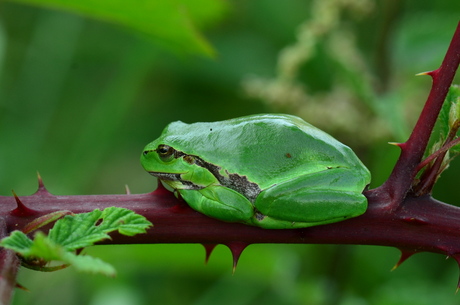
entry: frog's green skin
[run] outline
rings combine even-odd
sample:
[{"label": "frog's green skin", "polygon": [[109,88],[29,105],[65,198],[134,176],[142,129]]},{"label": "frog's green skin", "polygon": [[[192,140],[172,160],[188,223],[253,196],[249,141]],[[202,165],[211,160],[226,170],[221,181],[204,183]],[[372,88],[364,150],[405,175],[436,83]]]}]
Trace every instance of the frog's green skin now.
[{"label": "frog's green skin", "polygon": [[270,229],[300,228],[336,222],[363,214],[367,207],[367,201],[362,192],[370,181],[370,173],[350,148],[339,142],[329,135],[295,116],[278,114],[263,114],[238,118],[219,122],[187,124],[179,121],[169,124],[164,130],[160,137],[146,146],[141,157],[141,163],[148,172],[177,190],[187,203],[194,209],[211,217],[230,222],[238,222]]}]

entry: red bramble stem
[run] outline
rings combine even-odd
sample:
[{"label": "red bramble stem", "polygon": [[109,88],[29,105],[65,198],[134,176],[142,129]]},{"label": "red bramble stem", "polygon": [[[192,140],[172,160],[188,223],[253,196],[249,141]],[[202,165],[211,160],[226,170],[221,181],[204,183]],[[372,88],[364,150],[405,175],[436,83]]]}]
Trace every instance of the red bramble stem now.
[{"label": "red bramble stem", "polygon": [[[20,261],[14,251],[0,248],[0,304],[9,304],[9,301],[11,298],[15,287],[17,287],[16,278],[20,265]],[[8,235],[7,225],[5,220],[0,218],[0,239]]]},{"label": "red bramble stem", "polygon": [[[104,244],[171,243],[191,243],[236,245],[242,249],[244,244],[259,243],[307,243],[330,244],[357,244],[391,246],[403,249],[441,253],[451,256],[460,252],[460,212],[460,208],[439,202],[429,196],[417,197],[408,196],[404,202],[404,208],[391,213],[385,208],[385,204],[369,190],[369,207],[364,215],[334,224],[293,230],[268,230],[236,223],[226,223],[205,216],[193,210],[184,202],[175,198],[173,194],[160,188],[152,193],[127,195],[100,195],[54,196],[44,192],[19,198],[24,205],[33,207],[40,212],[40,216],[60,210],[70,210],[74,213],[82,213],[114,206],[128,208],[144,216],[155,225],[145,233],[131,237],[114,234],[112,240],[105,241]],[[0,214],[4,215],[8,231],[22,228],[37,216],[27,217],[11,215],[7,212],[16,207],[14,198],[0,195]]]}]

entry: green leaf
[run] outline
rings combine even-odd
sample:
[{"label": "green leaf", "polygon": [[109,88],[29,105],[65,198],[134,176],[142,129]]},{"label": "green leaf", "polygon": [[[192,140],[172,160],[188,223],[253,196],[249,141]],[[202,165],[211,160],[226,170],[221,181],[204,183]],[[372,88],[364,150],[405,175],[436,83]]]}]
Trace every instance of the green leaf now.
[{"label": "green leaf", "polygon": [[152,224],[144,218],[146,217],[137,214],[130,210],[116,207],[110,207],[101,212],[98,208],[92,212],[72,215],[68,215],[56,222],[54,226],[49,232],[49,238],[56,243],[62,245],[69,251],[90,246],[99,241],[110,238],[108,234],[113,231],[117,231],[121,234],[131,236],[141,233],[145,233],[145,230]]},{"label": "green leaf", "polygon": [[437,124],[438,124],[442,139],[446,139],[452,125],[453,121],[460,118],[452,116],[459,115],[458,111],[452,111],[452,106],[455,106],[454,109],[457,108],[457,100],[460,96],[460,86],[453,85],[449,89],[448,93],[442,107],[438,120]]},{"label": "green leaf", "polygon": [[71,215],[68,215],[58,220],[50,231],[48,236],[41,232],[37,232],[32,241],[27,235],[20,231],[13,231],[10,236],[5,238],[0,241],[0,246],[13,250],[21,255],[26,262],[39,258],[45,262],[58,261],[73,265],[77,270],[85,272],[99,273],[111,276],[115,274],[114,268],[110,265],[98,259],[88,256],[76,255],[73,250],[84,248],[109,237],[108,233],[115,231],[125,235],[131,236],[140,233],[145,233],[146,229],[152,225],[146,218],[127,209],[114,207],[110,207],[101,211],[97,209],[91,212]]},{"label": "green leaf", "polygon": [[25,257],[37,257],[41,258],[46,261],[50,261],[55,260],[64,261],[64,257],[65,249],[61,246],[56,244],[48,238],[45,234],[41,232],[37,232],[34,237],[33,243],[29,249],[21,254]]},{"label": "green leaf", "polygon": [[[439,115],[435,128],[436,132],[433,132],[432,136],[430,140],[430,144],[426,151],[426,157],[434,153],[438,149],[439,149],[446,140],[451,130],[455,130],[456,127],[453,125],[460,123],[460,86],[456,85],[452,85],[449,89],[448,93],[446,97]],[[460,152],[460,145],[456,145],[449,150],[451,153],[455,153]]]},{"label": "green leaf", "polygon": [[207,25],[221,18],[226,9],[227,5],[225,1],[207,0],[192,1],[188,0],[157,0],[153,1],[137,0],[126,1],[120,0],[75,0],[71,1],[65,0],[10,0],[10,1],[30,4],[39,6],[56,8],[93,18],[127,27],[143,34],[156,42],[167,46],[175,51],[197,53],[208,55],[213,55],[213,49],[199,31],[197,27]]},{"label": "green leaf", "polygon": [[[460,123],[460,86],[456,85],[452,85],[449,89],[446,99],[445,104],[450,104],[448,123],[451,129],[457,130]],[[460,153],[460,144],[452,147],[449,151],[453,153]]]},{"label": "green leaf", "polygon": [[[46,261],[59,261],[68,264],[70,264],[79,271],[83,272],[103,274],[109,276],[114,276],[116,272],[113,266],[97,258],[84,255],[77,255],[71,252],[66,251],[64,247],[56,244],[47,236],[41,232],[37,232],[32,242],[25,234],[19,231],[13,231],[14,238],[8,238],[1,242],[3,247],[11,249],[21,254],[26,260],[32,258],[40,258]],[[11,241],[16,241],[16,247],[11,248]],[[38,267],[37,270],[41,270]]]},{"label": "green leaf", "polygon": [[21,254],[26,253],[31,247],[33,243],[33,241],[28,238],[23,232],[19,231],[16,230],[11,233],[10,236],[3,238],[0,242],[0,246],[14,251]]},{"label": "green leaf", "polygon": [[102,274],[108,276],[115,276],[116,272],[115,268],[111,265],[97,258],[91,256],[83,255],[76,255],[69,252],[65,252],[63,259],[63,261],[70,264],[79,271],[89,273]]}]

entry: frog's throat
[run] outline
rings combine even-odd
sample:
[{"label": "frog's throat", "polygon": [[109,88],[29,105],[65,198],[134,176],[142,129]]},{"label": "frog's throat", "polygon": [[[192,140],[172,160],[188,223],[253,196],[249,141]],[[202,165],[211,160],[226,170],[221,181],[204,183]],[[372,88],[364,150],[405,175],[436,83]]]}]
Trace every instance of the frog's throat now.
[{"label": "frog's throat", "polygon": [[[254,202],[261,190],[257,183],[249,181],[248,176],[241,175],[234,173],[229,173],[226,169],[224,172],[220,166],[208,162],[195,155],[190,155],[180,151],[176,151],[173,158],[184,158],[189,160],[193,160],[193,163],[208,170],[219,182],[221,185],[231,189],[245,196],[249,201]],[[194,184],[193,182],[182,179],[181,174],[173,173],[165,173],[151,172],[149,173],[168,183],[168,181],[177,181],[184,185],[184,188],[191,189],[201,189],[204,187]]]}]

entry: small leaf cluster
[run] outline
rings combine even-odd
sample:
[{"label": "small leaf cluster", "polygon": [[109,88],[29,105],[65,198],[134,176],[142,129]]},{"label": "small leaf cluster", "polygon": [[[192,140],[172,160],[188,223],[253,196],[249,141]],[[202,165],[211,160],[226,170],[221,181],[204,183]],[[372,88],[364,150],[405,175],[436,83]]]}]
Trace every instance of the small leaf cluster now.
[{"label": "small leaf cluster", "polygon": [[460,86],[456,85],[452,85],[449,90],[439,116],[437,123],[437,128],[439,131],[438,140],[434,142],[428,151],[430,155],[436,154],[440,150],[446,153],[444,160],[444,164],[443,168],[446,169],[451,159],[448,155],[457,155],[460,151],[460,144],[456,141],[458,131],[460,127]]},{"label": "small leaf cluster", "polygon": [[[131,236],[145,232],[152,224],[144,217],[125,208],[109,207],[102,211],[97,209],[87,213],[68,215],[56,221],[47,235],[40,231],[36,232],[33,239],[29,238],[23,231],[14,231],[7,237],[0,241],[0,246],[15,251],[20,257],[24,266],[41,271],[55,271],[72,264],[79,271],[103,274],[109,276],[115,276],[115,269],[109,264],[99,259],[85,255],[80,255],[82,249],[106,239],[110,239],[108,233],[116,231],[124,235]],[[64,264],[52,267],[44,267],[52,261],[59,261]]]},{"label": "small leaf cluster", "polygon": [[457,135],[460,128],[460,86],[456,85],[451,85],[436,123],[436,130],[438,130],[438,134],[434,134],[435,138],[427,150],[427,157],[418,165],[419,174],[418,179],[416,179],[413,186],[413,190],[416,195],[421,195],[430,193],[435,183],[443,171],[449,167],[449,163],[460,153],[460,139]]},{"label": "small leaf cluster", "polygon": [[[449,139],[452,140],[454,139],[460,127],[460,86],[458,85],[451,86],[447,95],[441,111],[439,117],[438,123],[440,131],[440,140],[435,144],[439,147],[442,146],[442,143]],[[448,150],[452,153],[456,153],[460,152],[460,145],[455,145]]]}]

